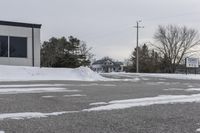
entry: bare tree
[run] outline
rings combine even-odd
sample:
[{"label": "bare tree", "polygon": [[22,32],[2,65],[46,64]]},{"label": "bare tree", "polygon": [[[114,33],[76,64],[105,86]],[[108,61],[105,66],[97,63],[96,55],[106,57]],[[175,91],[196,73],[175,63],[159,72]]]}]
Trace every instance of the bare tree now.
[{"label": "bare tree", "polygon": [[90,62],[90,64],[93,58],[94,58],[94,54],[92,52],[91,54],[92,47],[90,47],[88,48],[85,42],[81,41],[80,50],[80,54],[85,56],[85,60]]},{"label": "bare tree", "polygon": [[169,66],[170,72],[175,72],[177,65],[179,65],[184,56],[190,53],[194,53],[195,51],[192,50],[192,49],[200,44],[200,42],[199,35],[197,30],[188,28],[185,26],[182,27],[174,25],[169,25],[167,26],[159,26],[154,36],[154,39],[158,42],[156,43],[158,44],[154,45],[159,52],[169,60]]}]

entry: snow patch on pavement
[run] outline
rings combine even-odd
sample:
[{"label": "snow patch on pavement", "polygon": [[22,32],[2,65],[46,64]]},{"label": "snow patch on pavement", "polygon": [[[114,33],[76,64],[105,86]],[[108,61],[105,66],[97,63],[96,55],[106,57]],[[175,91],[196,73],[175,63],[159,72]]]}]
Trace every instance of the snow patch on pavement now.
[{"label": "snow patch on pavement", "polygon": [[29,94],[34,93],[39,93],[54,92],[77,92],[80,90],[69,90],[65,88],[58,88],[52,87],[50,88],[10,88],[0,89],[0,94],[16,94],[31,93]]},{"label": "snow patch on pavement", "polygon": [[142,79],[138,78],[135,78],[131,79],[117,79],[113,81],[127,81],[134,82],[138,82]]},{"label": "snow patch on pavement", "polygon": [[195,132],[200,132],[200,128],[195,130],[197,131]]},{"label": "snow patch on pavement", "polygon": [[110,87],[108,86],[113,87],[117,86],[114,84],[103,84],[92,83],[88,84],[23,84],[9,85],[0,85],[0,88],[18,88],[33,87],[57,87],[72,86],[87,86],[85,87],[90,86],[105,86]]},{"label": "snow patch on pavement", "polygon": [[27,119],[36,118],[42,118],[51,116],[55,116],[71,113],[77,113],[77,111],[65,111],[61,112],[57,112],[49,113],[33,112],[16,113],[10,113],[0,114],[0,120],[14,119],[15,120]]},{"label": "snow patch on pavement", "polygon": [[73,84],[75,85],[71,84],[71,86],[85,86],[83,87],[92,86],[102,86],[111,87],[115,87],[117,85],[113,84],[100,84],[96,83],[93,83],[89,84],[77,84],[79,85]]},{"label": "snow patch on pavement", "polygon": [[54,98],[56,96],[42,96],[42,98]]},{"label": "snow patch on pavement", "polygon": [[94,72],[89,68],[87,67],[81,67],[73,69],[69,68],[46,68],[32,67],[16,66],[12,66],[0,65],[0,81],[24,81],[43,80],[41,81],[48,80],[67,80],[86,81],[104,81],[111,80],[106,78],[105,78]]},{"label": "snow patch on pavement", "polygon": [[200,91],[200,88],[188,88],[190,89],[186,89],[185,91]]},{"label": "snow patch on pavement", "polygon": [[168,88],[170,89],[165,89],[163,90],[170,91],[188,91],[186,92],[195,91],[200,91],[200,88],[190,88],[186,89],[178,88]]},{"label": "snow patch on pavement", "polygon": [[195,86],[191,85],[188,85],[189,88],[193,88]]},{"label": "snow patch on pavement", "polygon": [[91,103],[88,105],[92,106],[99,105],[105,105],[109,103],[103,102],[97,102],[95,103]]},{"label": "snow patch on pavement", "polygon": [[87,95],[78,94],[75,94],[71,95],[64,95],[64,97],[85,97]]},{"label": "snow patch on pavement", "polygon": [[0,85],[0,88],[20,88],[23,87],[21,88],[26,87],[56,87],[65,86],[65,84],[19,84],[15,85]]},{"label": "snow patch on pavement", "polygon": [[142,80],[146,81],[150,80],[147,78],[142,78]]},{"label": "snow patch on pavement", "polygon": [[184,90],[185,91],[187,89],[177,88],[168,88],[170,89],[165,89],[163,90],[170,91],[180,91]]},{"label": "snow patch on pavement", "polygon": [[6,133],[4,131],[0,131],[0,133]]},{"label": "snow patch on pavement", "polygon": [[110,110],[123,109],[135,107],[142,106],[158,105],[165,104],[170,104],[185,103],[200,102],[200,94],[195,94],[191,95],[164,95],[155,97],[151,97],[135,99],[120,100],[112,101],[109,102],[108,105],[96,107],[91,108],[83,110],[84,111],[95,111]]}]

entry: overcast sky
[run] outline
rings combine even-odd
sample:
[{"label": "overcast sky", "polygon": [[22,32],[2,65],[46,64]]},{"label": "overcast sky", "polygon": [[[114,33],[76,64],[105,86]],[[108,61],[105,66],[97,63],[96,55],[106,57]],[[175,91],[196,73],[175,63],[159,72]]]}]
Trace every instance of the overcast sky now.
[{"label": "overcast sky", "polygon": [[0,9],[1,14],[0,19],[3,20],[24,22],[37,23],[42,24],[41,41],[48,40],[51,36],[59,37],[72,35],[86,42],[88,46],[93,47],[92,51],[96,56],[97,59],[104,56],[108,56],[122,61],[130,56],[131,52],[136,44],[136,29],[132,27],[135,26],[137,20],[142,20],[141,25],[146,27],[140,30],[140,43],[151,41],[158,25],[176,24],[181,25],[185,25],[200,30],[200,0],[15,0],[1,0]]}]

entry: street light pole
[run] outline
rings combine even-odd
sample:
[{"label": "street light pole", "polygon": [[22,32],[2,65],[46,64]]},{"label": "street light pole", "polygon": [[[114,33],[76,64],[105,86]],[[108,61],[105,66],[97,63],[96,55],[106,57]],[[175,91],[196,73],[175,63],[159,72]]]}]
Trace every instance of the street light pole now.
[{"label": "street light pole", "polygon": [[137,24],[138,25],[134,27],[137,28],[137,32],[136,45],[137,43],[136,52],[136,73],[139,73],[139,46],[138,48],[139,42],[139,28],[145,28],[140,26],[139,27],[139,23],[143,21],[140,20],[136,22]]}]

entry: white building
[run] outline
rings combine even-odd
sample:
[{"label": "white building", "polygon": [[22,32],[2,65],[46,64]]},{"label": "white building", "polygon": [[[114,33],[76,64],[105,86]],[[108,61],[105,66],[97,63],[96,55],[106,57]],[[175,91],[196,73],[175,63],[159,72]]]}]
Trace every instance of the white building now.
[{"label": "white building", "polygon": [[39,24],[22,23],[16,22],[0,21],[0,65],[10,65],[29,66],[35,66],[39,67],[40,65],[40,31],[41,25]]},{"label": "white building", "polygon": [[112,61],[112,60],[108,58],[103,58],[105,59],[94,61],[96,62],[92,63],[91,68],[92,70],[99,73],[104,72],[102,73],[117,72],[122,72],[123,70],[123,64],[122,62],[118,62]]}]

